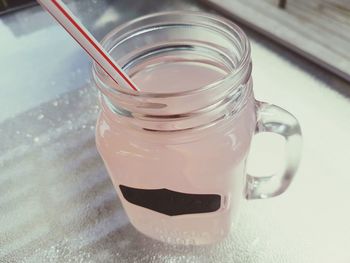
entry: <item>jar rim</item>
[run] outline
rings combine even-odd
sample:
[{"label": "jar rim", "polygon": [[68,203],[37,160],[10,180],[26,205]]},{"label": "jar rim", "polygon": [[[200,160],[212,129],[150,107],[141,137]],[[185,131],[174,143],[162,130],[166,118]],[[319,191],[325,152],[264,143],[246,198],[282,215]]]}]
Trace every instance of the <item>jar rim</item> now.
[{"label": "jar rim", "polygon": [[[211,14],[203,12],[193,11],[167,11],[163,12],[159,12],[139,17],[123,24],[111,31],[102,39],[101,44],[103,46],[114,36],[123,30],[141,21],[156,18],[171,16],[177,16],[181,17],[188,16],[205,19],[206,19],[209,26],[211,22],[218,24],[215,26],[227,27],[232,32],[236,33],[235,36],[242,48],[242,54],[234,70],[231,71],[222,78],[211,83],[192,90],[174,92],[170,93],[164,93],[144,91],[137,91],[130,89],[128,90],[124,88],[120,89],[109,88],[109,92],[115,93],[115,95],[125,95],[148,98],[163,98],[185,96],[203,92],[211,89],[215,89],[218,85],[222,85],[226,83],[233,83],[236,76],[246,69],[250,62],[250,54],[251,50],[249,41],[246,35],[240,27],[233,22],[221,16]],[[93,62],[92,71],[94,80],[100,80],[98,69],[101,67],[95,62]]]}]

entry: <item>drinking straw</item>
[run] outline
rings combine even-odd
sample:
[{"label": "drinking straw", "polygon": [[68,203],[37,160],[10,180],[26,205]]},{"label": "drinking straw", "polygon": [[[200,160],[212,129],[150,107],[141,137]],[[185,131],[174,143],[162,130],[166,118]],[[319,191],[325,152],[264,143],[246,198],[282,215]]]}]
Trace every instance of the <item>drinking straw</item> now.
[{"label": "drinking straw", "polygon": [[80,45],[105,72],[119,85],[125,88],[130,88],[138,92],[138,88],[136,86],[123,70],[119,67],[113,59],[103,48],[100,44],[91,34],[76,18],[62,1],[58,0],[37,0],[58,22]]}]

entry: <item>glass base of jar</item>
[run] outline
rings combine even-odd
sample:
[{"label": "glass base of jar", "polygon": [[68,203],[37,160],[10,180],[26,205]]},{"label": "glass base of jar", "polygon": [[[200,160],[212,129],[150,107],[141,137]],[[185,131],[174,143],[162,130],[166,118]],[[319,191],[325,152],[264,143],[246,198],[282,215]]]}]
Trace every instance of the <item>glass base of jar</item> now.
[{"label": "glass base of jar", "polygon": [[122,201],[123,206],[127,214],[132,225],[140,232],[150,238],[167,243],[177,245],[204,245],[213,244],[221,241],[226,238],[230,231],[232,218],[228,210],[211,213],[195,214],[176,216],[167,216],[132,204],[127,201],[118,194]]}]

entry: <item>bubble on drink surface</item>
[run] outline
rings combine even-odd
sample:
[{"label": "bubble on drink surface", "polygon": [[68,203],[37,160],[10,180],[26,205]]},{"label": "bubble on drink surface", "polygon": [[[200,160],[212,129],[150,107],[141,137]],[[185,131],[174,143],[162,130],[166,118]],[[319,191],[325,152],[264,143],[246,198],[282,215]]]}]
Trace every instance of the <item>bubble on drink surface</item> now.
[{"label": "bubble on drink surface", "polygon": [[44,118],[44,115],[43,114],[39,114],[37,117],[37,120],[40,120]]}]

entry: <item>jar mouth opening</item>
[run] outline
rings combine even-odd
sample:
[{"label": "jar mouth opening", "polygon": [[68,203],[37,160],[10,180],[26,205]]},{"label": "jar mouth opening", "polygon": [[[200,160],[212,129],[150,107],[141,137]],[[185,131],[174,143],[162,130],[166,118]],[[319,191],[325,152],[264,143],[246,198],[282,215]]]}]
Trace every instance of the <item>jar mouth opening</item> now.
[{"label": "jar mouth opening", "polygon": [[[96,83],[100,82],[108,91],[110,93],[117,95],[125,95],[142,98],[162,98],[186,96],[201,93],[213,89],[219,85],[223,85],[227,83],[234,83],[238,75],[245,74],[243,75],[250,74],[250,46],[248,38],[242,30],[234,23],[222,17],[210,14],[193,11],[179,12],[181,11],[173,11],[169,12],[161,12],[143,16],[117,27],[105,36],[101,41],[101,45],[105,47],[110,39],[124,31],[124,35],[129,30],[127,29],[138,23],[142,24],[143,21],[172,17],[176,23],[178,18],[180,26],[190,23],[195,19],[202,19],[200,26],[207,26],[221,31],[238,41],[238,43],[242,51],[239,55],[239,59],[234,69],[228,72],[221,78],[206,85],[193,89],[184,91],[168,92],[164,93],[158,92],[142,91],[142,86],[140,91],[129,90],[125,88],[117,88],[106,85],[100,80],[108,76],[95,61],[93,64],[93,77]],[[106,50],[109,52],[118,44],[118,42]],[[122,34],[119,42],[124,40]],[[185,20],[190,18],[190,22]],[[247,74],[243,72],[248,71]],[[159,23],[160,26],[163,23]]]}]

